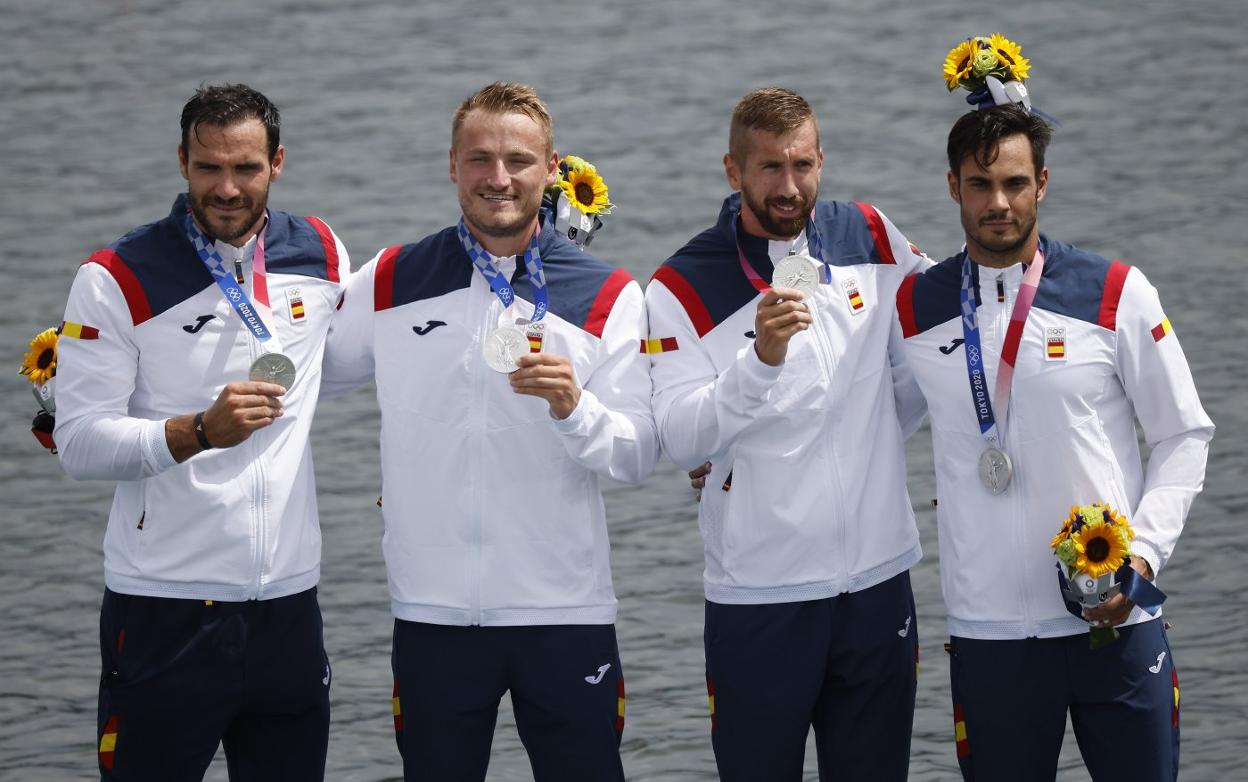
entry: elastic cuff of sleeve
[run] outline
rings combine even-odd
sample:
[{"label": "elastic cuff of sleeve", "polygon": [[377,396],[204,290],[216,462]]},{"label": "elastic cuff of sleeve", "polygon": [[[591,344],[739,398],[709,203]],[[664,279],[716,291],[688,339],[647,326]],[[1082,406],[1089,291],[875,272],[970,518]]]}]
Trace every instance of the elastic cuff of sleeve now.
[{"label": "elastic cuff of sleeve", "polygon": [[157,420],[144,422],[141,437],[141,444],[142,458],[150,474],[158,474],[176,465],[176,461],[168,446],[165,433],[166,425],[166,420]]},{"label": "elastic cuff of sleeve", "polygon": [[743,391],[757,398],[765,398],[768,394],[772,385],[777,381],[783,369],[783,364],[774,367],[766,364],[759,358],[756,350],[751,343],[738,363],[741,369],[742,387]]},{"label": "elastic cuff of sleeve", "polygon": [[582,428],[587,416],[586,412],[588,405],[597,400],[591,393],[582,387],[577,405],[565,419],[559,419],[551,415],[552,421],[557,431],[563,434],[575,434]]},{"label": "elastic cuff of sleeve", "polygon": [[1154,579],[1156,579],[1160,571],[1162,564],[1160,552],[1157,547],[1149,542],[1137,537],[1136,539],[1131,542],[1132,555],[1137,556],[1145,560],[1149,565],[1152,571]]}]

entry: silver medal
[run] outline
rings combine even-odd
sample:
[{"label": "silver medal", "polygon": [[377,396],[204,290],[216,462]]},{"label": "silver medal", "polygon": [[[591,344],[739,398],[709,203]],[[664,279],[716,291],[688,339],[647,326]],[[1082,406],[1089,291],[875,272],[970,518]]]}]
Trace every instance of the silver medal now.
[{"label": "silver medal", "polygon": [[798,290],[806,297],[812,296],[818,287],[818,274],[814,259],[804,254],[788,255],[775,265],[773,273],[772,283],[773,287],[784,287]]},{"label": "silver medal", "polygon": [[256,359],[251,366],[249,372],[249,379],[253,381],[273,383],[281,386],[288,391],[296,379],[296,369],[292,360],[283,354],[277,353],[265,353]]},{"label": "silver medal", "polygon": [[990,446],[983,451],[978,461],[978,470],[981,481],[990,494],[997,495],[1003,493],[1009,485],[1012,475],[1012,462],[1005,452],[994,446]]},{"label": "silver medal", "polygon": [[508,326],[503,326],[493,331],[487,336],[483,346],[483,352],[486,363],[491,369],[501,373],[511,373],[518,369],[517,361],[519,357],[529,352],[529,343],[527,338],[521,330]]}]

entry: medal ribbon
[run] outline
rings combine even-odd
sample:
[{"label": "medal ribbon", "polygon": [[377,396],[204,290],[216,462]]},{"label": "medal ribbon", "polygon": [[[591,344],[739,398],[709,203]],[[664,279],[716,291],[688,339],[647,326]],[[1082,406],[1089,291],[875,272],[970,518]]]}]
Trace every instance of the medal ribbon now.
[{"label": "medal ribbon", "polygon": [[972,265],[968,252],[963,258],[960,295],[966,364],[972,397],[976,410],[981,433],[990,446],[1003,450],[1004,438],[1003,432],[1008,410],[1016,359],[1025,324],[1030,312],[1043,270],[1044,262],[1043,255],[1037,248],[1031,264],[1024,275],[1011,315],[1001,353],[1001,362],[992,395],[998,401],[1000,418],[995,417],[986,382],[973,286]]},{"label": "medal ribbon", "polygon": [[[824,257],[821,237],[814,220],[816,210],[812,209],[806,228],[806,233],[808,248],[812,256],[822,264],[821,284],[831,284],[831,266]],[[772,286],[766,282],[750,264],[745,254],[738,234],[736,242],[739,260],[743,271],[751,284],[760,292],[766,293]],[[734,219],[734,225],[740,230],[739,224],[740,208]]]},{"label": "medal ribbon", "polygon": [[[187,238],[229,303],[252,336],[259,342],[265,352],[281,352],[280,340],[265,324],[259,307],[253,305],[245,290],[237,283],[233,275],[226,267],[224,260],[215,248],[215,242],[204,235],[194,223],[191,213],[187,211],[184,227]],[[263,243],[264,229],[257,238],[257,244],[253,259],[253,285],[259,302],[263,296],[264,309],[268,310],[267,283],[265,279]]]},{"label": "medal ribbon", "polygon": [[[502,303],[505,309],[515,301],[515,294],[509,282],[502,273],[492,262],[489,254],[477,241],[467,228],[462,216],[458,225],[458,233],[465,252]],[[540,223],[531,238],[523,257],[523,262],[528,273],[534,297],[534,312],[530,322],[537,322],[543,319],[548,310],[548,291],[542,265],[538,240],[540,229]]]}]

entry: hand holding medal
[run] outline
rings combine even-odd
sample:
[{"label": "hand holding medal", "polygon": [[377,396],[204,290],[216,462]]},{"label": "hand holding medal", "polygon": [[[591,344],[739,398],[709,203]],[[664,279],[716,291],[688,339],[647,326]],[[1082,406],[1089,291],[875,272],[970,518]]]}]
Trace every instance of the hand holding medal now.
[{"label": "hand holding medal", "polygon": [[756,313],[754,350],[762,362],[771,366],[779,366],[784,362],[790,339],[797,333],[810,327],[812,317],[807,306],[803,301],[805,295],[799,290],[783,287],[776,287],[768,290],[760,301]]}]

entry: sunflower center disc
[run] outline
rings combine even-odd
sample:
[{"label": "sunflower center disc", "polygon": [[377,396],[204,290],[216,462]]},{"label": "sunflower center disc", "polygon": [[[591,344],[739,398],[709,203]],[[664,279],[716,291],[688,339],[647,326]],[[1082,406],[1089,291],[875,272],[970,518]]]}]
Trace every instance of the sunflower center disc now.
[{"label": "sunflower center disc", "polygon": [[594,200],[594,194],[593,189],[588,183],[580,182],[575,185],[575,192],[577,200],[582,204],[588,206],[593,204]]}]

